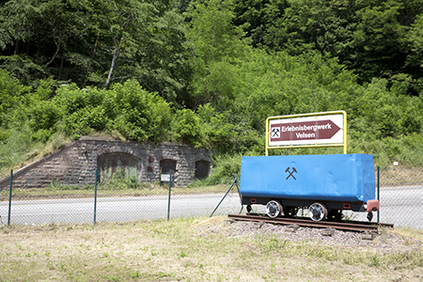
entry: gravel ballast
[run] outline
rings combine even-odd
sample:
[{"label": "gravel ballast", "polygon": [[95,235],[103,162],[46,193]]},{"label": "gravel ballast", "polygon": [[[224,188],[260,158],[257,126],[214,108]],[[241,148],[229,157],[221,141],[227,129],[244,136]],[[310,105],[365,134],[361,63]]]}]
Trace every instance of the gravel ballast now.
[{"label": "gravel ballast", "polygon": [[250,237],[268,235],[275,236],[281,240],[287,240],[291,242],[313,241],[317,243],[335,247],[350,248],[370,247],[375,249],[379,252],[385,253],[414,251],[419,250],[423,251],[423,242],[416,239],[404,236],[396,232],[391,228],[384,228],[379,230],[379,232],[372,234],[360,232],[336,230],[332,230],[332,235],[325,235],[325,229],[320,228],[300,227],[292,228],[292,226],[258,222],[239,221],[229,220],[212,220],[210,219],[203,222],[198,228],[200,236],[205,236],[212,233],[222,233],[229,237],[233,237],[246,236]]}]

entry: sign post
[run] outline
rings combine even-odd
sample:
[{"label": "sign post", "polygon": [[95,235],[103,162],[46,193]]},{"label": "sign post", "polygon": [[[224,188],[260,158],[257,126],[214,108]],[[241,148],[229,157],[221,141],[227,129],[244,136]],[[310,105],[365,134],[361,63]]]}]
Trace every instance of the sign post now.
[{"label": "sign post", "polygon": [[345,111],[334,111],[328,112],[293,115],[269,117],[266,121],[266,156],[268,156],[268,149],[274,149],[296,148],[309,147],[342,147],[345,155],[347,152],[347,120]]}]

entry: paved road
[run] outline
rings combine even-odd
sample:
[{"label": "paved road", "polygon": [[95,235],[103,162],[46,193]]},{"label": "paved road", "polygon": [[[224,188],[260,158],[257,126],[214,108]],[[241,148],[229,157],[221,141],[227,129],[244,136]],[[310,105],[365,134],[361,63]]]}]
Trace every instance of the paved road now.
[{"label": "paved road", "polygon": [[[48,200],[12,201],[11,214],[11,224],[25,224],[29,225],[34,224],[60,222],[94,222],[94,199],[62,199]],[[128,221],[142,219],[150,219],[167,218],[168,208],[168,196],[152,196],[154,197],[98,198],[96,209],[96,221]],[[203,194],[201,195],[175,195],[171,197],[170,210],[170,217],[193,216],[210,215],[222,199],[225,194]],[[238,195],[230,193],[222,202],[215,214],[239,213],[241,207]],[[8,202],[0,202],[0,224],[7,224],[8,212]]]},{"label": "paved road", "polygon": [[[33,224],[57,222],[94,222],[94,199],[62,199],[56,200],[12,201],[11,218],[11,224]],[[423,230],[423,186],[408,186],[406,187],[381,188],[381,201],[380,222],[392,223],[396,226],[408,226]],[[96,218],[97,222],[104,221],[129,221],[133,220],[167,218],[168,202],[167,196],[149,197],[107,198],[99,198],[97,204],[97,211]],[[170,206],[170,217],[210,215],[222,198],[224,194],[204,194],[200,195],[172,195]],[[241,208],[238,193],[230,193],[218,209],[215,214],[238,213]],[[7,224],[8,202],[0,202],[0,224]],[[367,221],[365,213],[354,213],[349,215],[352,219]],[[378,220],[375,212],[373,221]],[[263,210],[263,206],[257,208]]]},{"label": "paved road", "polygon": [[381,188],[381,193],[380,197],[381,201],[380,221],[388,223],[394,223],[395,226],[410,227],[423,230],[423,186],[404,186],[400,187]]}]

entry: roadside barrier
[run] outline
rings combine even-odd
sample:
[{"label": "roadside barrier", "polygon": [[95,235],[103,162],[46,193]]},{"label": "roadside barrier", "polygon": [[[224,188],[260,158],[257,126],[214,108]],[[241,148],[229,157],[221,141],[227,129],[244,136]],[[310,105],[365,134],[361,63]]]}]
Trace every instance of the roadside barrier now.
[{"label": "roadside barrier", "polygon": [[[13,169],[10,175],[10,188],[0,191],[0,225],[20,224],[31,225],[66,222],[71,223],[93,223],[106,221],[115,222],[143,220],[170,219],[169,218],[237,214],[242,211],[239,194],[239,184],[237,175],[227,179],[221,179],[214,185],[202,186],[201,182],[185,187],[173,187],[171,178],[167,183],[141,183],[132,178],[126,178],[121,174],[117,173],[111,178],[95,184],[68,185],[53,179],[47,187],[14,187],[13,182]],[[411,168],[394,163],[391,167],[376,169],[376,183],[375,192],[380,201],[380,211],[373,217],[372,222],[393,223],[395,227],[408,227],[423,230],[423,219],[421,212],[423,197],[423,168]],[[344,219],[351,220],[367,221],[365,213],[344,213]]]},{"label": "roadside barrier", "polygon": [[220,184],[205,186],[173,187],[171,179],[168,183],[141,183],[132,178],[126,178],[121,174],[117,173],[111,178],[99,183],[93,180],[94,185],[83,184],[79,185],[68,185],[57,180],[52,180],[50,184],[44,187],[14,187],[13,182],[13,171],[11,171],[9,189],[0,191],[0,225],[20,224],[31,225],[66,222],[71,223],[95,223],[104,221],[115,222],[142,220],[151,220],[182,217],[209,216],[214,210],[214,215],[223,215],[231,213],[239,213],[241,206],[238,191],[234,189],[227,191],[232,179],[222,179]]},{"label": "roadside barrier", "polygon": [[379,173],[380,213],[380,222],[393,223],[395,227],[408,227],[423,230],[423,216],[421,216],[421,211],[423,207],[423,168],[411,168],[394,162],[393,165],[386,168],[378,168]]}]

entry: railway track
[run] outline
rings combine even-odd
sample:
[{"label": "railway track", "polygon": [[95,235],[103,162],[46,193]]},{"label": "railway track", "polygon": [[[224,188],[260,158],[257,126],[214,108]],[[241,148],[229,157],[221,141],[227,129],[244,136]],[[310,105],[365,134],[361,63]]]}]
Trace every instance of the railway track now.
[{"label": "railway track", "polygon": [[307,218],[285,218],[281,217],[277,218],[271,218],[266,216],[254,215],[240,215],[228,214],[228,218],[233,220],[242,221],[247,221],[262,222],[278,224],[291,225],[295,225],[307,227],[324,228],[330,228],[340,230],[344,230],[362,232],[377,232],[379,227],[388,227],[393,228],[394,224],[381,223],[359,222],[342,222],[322,221],[316,222],[311,220]]}]

